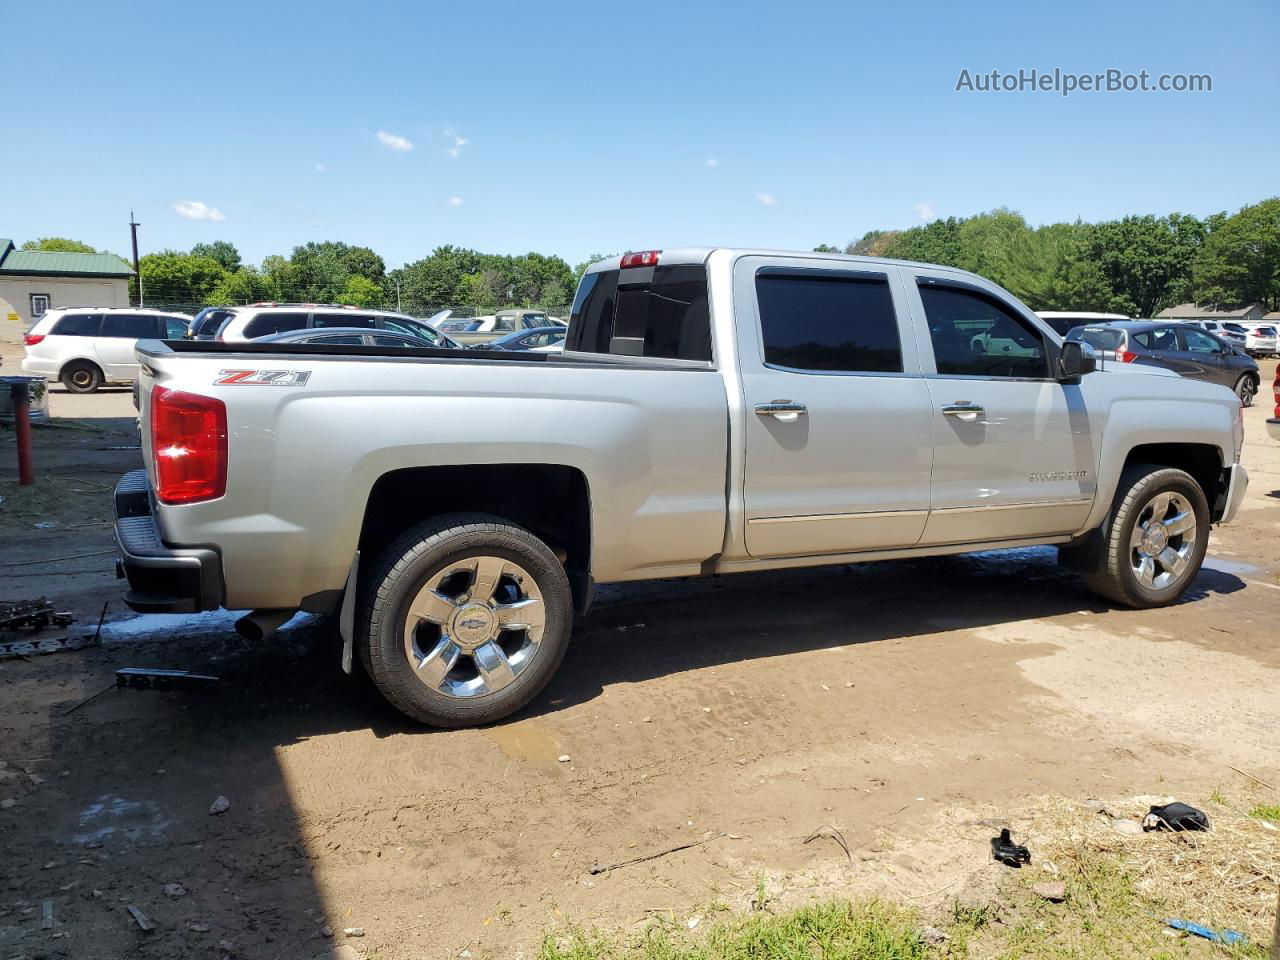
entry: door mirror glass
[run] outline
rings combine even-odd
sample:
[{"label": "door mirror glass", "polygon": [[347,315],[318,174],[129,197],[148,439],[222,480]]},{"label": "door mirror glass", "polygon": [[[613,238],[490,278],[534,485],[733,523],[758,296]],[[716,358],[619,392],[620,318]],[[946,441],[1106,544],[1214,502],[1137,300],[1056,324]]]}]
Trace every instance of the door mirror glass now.
[{"label": "door mirror glass", "polygon": [[1059,373],[1059,380],[1074,380],[1086,374],[1094,372],[1096,368],[1096,355],[1091,347],[1079,341],[1065,341],[1058,359]]}]

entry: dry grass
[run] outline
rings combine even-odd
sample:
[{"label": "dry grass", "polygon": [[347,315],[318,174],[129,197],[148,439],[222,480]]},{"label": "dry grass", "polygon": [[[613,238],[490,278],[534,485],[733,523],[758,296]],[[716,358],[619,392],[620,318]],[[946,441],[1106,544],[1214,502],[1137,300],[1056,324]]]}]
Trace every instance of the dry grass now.
[{"label": "dry grass", "polygon": [[[1101,808],[1119,817],[1140,819],[1151,804],[1167,802],[1164,797],[1137,797],[1126,800],[1084,804],[1062,800],[1044,800],[1028,832],[1041,861],[1049,860],[1062,873],[1075,872],[1088,897],[1092,864],[1109,864],[1128,877],[1134,894],[1152,911],[1189,920],[1217,929],[1230,928],[1247,934],[1254,945],[1270,941],[1280,885],[1280,832],[1229,803],[1206,803],[1213,827],[1208,832],[1153,832],[1132,836],[1115,832],[1110,817],[1097,812]],[[1029,880],[1046,879],[1039,869]]]}]

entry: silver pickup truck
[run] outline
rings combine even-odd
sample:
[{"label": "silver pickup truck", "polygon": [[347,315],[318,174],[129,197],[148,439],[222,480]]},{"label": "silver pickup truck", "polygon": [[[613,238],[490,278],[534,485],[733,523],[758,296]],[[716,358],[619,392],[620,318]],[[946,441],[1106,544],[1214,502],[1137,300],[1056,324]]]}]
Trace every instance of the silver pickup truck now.
[{"label": "silver pickup truck", "polygon": [[237,626],[245,637],[262,638],[297,610],[336,614],[349,671],[354,654],[392,705],[425,724],[459,726],[493,721],[521,707],[548,683],[565,653],[574,615],[587,612],[595,583],[711,575],[1050,543],[1105,598],[1138,608],[1174,603],[1199,571],[1211,524],[1232,520],[1246,487],[1240,402],[1229,389],[1125,364],[1098,371],[1087,347],[1066,342],[999,286],[957,269],[867,258],[731,249],[680,249],[631,254],[592,266],[577,289],[564,356],[281,344],[146,341],[138,346],[145,469],[124,476],[116,492],[117,532],[128,605],[139,611],[252,610]]}]

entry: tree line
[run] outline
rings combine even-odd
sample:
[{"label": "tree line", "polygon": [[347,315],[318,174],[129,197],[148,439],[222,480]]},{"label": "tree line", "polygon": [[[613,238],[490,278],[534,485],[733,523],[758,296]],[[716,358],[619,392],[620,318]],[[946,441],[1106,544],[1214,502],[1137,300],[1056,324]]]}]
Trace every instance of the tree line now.
[{"label": "tree line", "polygon": [[[946,218],[903,230],[871,230],[841,250],[823,243],[816,251],[880,256],[954,266],[978,273],[1005,287],[1035,310],[1093,310],[1148,318],[1166,306],[1189,301],[1235,307],[1257,302],[1270,310],[1280,309],[1280,198],[1270,198],[1229,215],[1225,211],[1202,219],[1187,214],[1137,215],[1096,223],[1058,223],[1031,227],[1020,214],[1004,207],[966,218]],[[363,307],[390,307],[423,316],[443,307],[469,307],[480,313],[508,306],[535,306],[561,311],[571,301],[582,273],[600,254],[572,268],[561,257],[533,252],[518,256],[491,254],[444,244],[421,259],[389,271],[373,249],[333,241],[311,242],[293,248],[290,256],[270,255],[257,265],[244,263],[234,244],[223,240],[198,244],[187,252],[168,250],[143,256],[138,265],[146,304],[192,311],[206,305],[231,305],[262,301],[334,302]],[[101,252],[75,240],[50,236],[23,244],[23,248],[79,252]],[[136,302],[137,280],[130,284]]]},{"label": "tree line", "polygon": [[1280,310],[1280,198],[1270,198],[1229,215],[1224,211],[1202,219],[1187,214],[1143,215],[1096,223],[1079,221],[1031,227],[1020,214],[1004,207],[967,218],[947,218],[904,230],[871,230],[841,250],[824,243],[814,250],[885,257],[949,265],[975,272],[1005,287],[1034,310],[1083,310],[1124,313],[1135,317],[1151,317],[1164,307],[1187,302],[1237,308],[1256,302],[1269,310]]}]

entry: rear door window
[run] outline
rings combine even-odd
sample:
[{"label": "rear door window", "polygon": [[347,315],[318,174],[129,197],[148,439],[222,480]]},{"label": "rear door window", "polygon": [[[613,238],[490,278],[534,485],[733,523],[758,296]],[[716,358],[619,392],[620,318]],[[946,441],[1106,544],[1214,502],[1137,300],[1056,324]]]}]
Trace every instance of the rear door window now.
[{"label": "rear door window", "polygon": [[162,317],[162,321],[164,329],[164,338],[173,340],[186,338],[188,331],[188,324],[184,319],[177,317]]},{"label": "rear door window", "polygon": [[277,333],[287,332],[304,329],[307,325],[308,314],[300,312],[271,312],[260,314],[249,321],[244,330],[244,336],[250,339],[261,337]]},{"label": "rear door window", "polygon": [[842,276],[765,270],[756,275],[756,288],[766,365],[796,370],[839,372],[903,372],[903,361],[897,321],[886,275],[880,274]]},{"label": "rear door window", "polygon": [[55,322],[50,334],[64,336],[98,336],[101,326],[101,314],[92,314],[77,313],[64,315]]},{"label": "rear door window", "polygon": [[332,327],[357,328],[370,328],[374,326],[373,320],[371,316],[349,313],[314,313],[312,317],[312,326],[317,328]]},{"label": "rear door window", "polygon": [[1176,331],[1172,328],[1154,329],[1133,334],[1133,340],[1147,350],[1168,352],[1178,350]]},{"label": "rear door window", "polygon": [[159,318],[153,315],[108,313],[103,316],[101,336],[128,339],[136,339],[157,338],[160,334]]},{"label": "rear door window", "polygon": [[1041,334],[1028,322],[990,295],[983,292],[920,279],[919,286],[939,374],[1015,378],[1047,379],[1049,374],[1047,353]]}]

